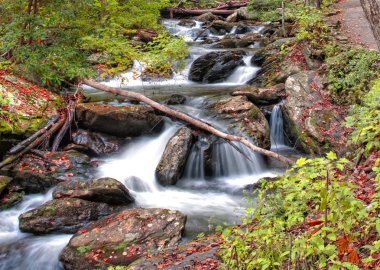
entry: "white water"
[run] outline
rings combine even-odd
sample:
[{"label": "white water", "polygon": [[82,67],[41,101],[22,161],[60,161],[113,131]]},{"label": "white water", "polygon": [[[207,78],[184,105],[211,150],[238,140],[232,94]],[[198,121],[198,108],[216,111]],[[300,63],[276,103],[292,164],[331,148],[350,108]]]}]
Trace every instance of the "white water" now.
[{"label": "white water", "polygon": [[284,130],[282,113],[280,105],[275,105],[271,113],[270,122],[270,131],[271,145],[272,149],[277,149],[286,147],[285,140]]},{"label": "white water", "polygon": [[[192,63],[199,57],[213,51],[220,51],[220,49],[210,49],[208,45],[201,45],[199,39],[194,44],[194,40],[202,30],[201,26],[201,22],[197,21],[194,27],[178,26],[178,20],[163,20],[163,24],[172,34],[183,37],[185,41],[192,42],[189,48],[189,55],[186,61],[185,67],[181,70],[174,72],[173,77],[168,79],[163,78],[152,81],[142,81],[141,76],[145,64],[135,60],[132,69],[111,79],[102,83],[112,87],[133,89],[135,91],[148,91],[144,94],[149,95],[165,94],[169,91],[171,94],[175,88],[175,92],[184,91],[180,93],[188,94],[189,88],[195,93],[195,88],[203,89],[204,88],[217,90],[224,87],[242,85],[252,79],[261,68],[251,65],[250,60],[253,55],[248,55],[243,58],[245,65],[237,67],[235,71],[222,83],[204,84],[193,82],[188,79],[189,71]],[[207,37],[212,37],[218,40],[225,36],[216,36],[211,34],[206,31]],[[250,28],[252,32],[259,32],[263,28],[253,26]],[[87,93],[96,92],[93,88],[86,86],[84,88]],[[234,34],[236,27],[234,27],[229,34]]]},{"label": "white water", "polygon": [[23,213],[37,207],[51,199],[52,190],[45,194],[25,196],[22,203],[12,209],[0,212],[0,270],[21,269],[34,269],[43,270],[56,269],[59,267],[58,258],[59,253],[68,242],[72,235],[55,235],[40,237],[36,237],[26,233],[22,233],[19,229],[18,217]]}]

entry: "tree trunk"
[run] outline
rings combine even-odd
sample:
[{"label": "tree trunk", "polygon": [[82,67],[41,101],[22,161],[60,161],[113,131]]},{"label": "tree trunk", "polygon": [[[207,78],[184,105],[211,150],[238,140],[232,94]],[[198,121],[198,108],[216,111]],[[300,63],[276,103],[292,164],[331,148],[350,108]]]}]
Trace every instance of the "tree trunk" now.
[{"label": "tree trunk", "polygon": [[380,51],[380,8],[378,3],[377,0],[360,0],[363,9],[369,22],[373,32],[377,45]]},{"label": "tree trunk", "polygon": [[228,141],[234,141],[239,142],[255,152],[274,158],[288,165],[293,165],[294,161],[283,156],[279,154],[256,146],[250,142],[246,138],[225,133],[202,121],[194,118],[182,112],[173,109],[159,103],[141,94],[125,90],[113,88],[94,81],[90,79],[86,79],[82,82],[90,86],[100,90],[129,98],[143,102],[155,109],[156,109],[168,115],[186,122],[194,126],[195,127],[217,136]]}]

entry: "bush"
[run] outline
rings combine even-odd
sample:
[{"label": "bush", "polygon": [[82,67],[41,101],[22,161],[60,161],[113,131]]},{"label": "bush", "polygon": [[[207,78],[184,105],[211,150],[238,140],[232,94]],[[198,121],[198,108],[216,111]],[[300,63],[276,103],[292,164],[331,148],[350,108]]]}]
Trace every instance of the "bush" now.
[{"label": "bush", "polygon": [[337,55],[337,56],[327,59],[328,69],[328,87],[333,97],[334,102],[344,105],[358,103],[360,103],[361,98],[370,90],[370,82],[380,76],[380,55],[375,51],[369,50],[362,48],[351,48],[344,52]]}]

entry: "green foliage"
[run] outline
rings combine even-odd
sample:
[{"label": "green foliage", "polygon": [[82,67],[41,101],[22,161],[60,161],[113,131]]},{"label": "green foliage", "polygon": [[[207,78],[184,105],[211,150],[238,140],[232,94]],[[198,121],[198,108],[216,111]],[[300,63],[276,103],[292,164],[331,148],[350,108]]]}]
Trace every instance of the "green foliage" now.
[{"label": "green foliage", "polygon": [[[165,33],[165,29],[158,23],[160,9],[168,4],[168,0],[151,0],[147,1],[133,0],[129,1],[117,0],[87,0],[83,1],[65,0],[57,0],[41,1],[37,10],[28,10],[28,0],[5,0],[0,3],[0,50],[6,53],[8,59],[17,64],[17,71],[35,81],[46,85],[59,86],[66,80],[72,80],[94,75],[94,69],[88,57],[95,52],[105,57],[105,63],[110,73],[117,73],[130,67],[133,60],[147,59],[157,65],[164,62],[168,67],[172,61],[177,61],[186,56],[185,47],[183,41],[171,37]],[[139,37],[141,29],[146,29],[154,35],[160,32],[159,39],[154,40],[154,45],[148,45],[134,40]],[[173,48],[182,48],[178,52],[174,52]],[[158,53],[158,47],[163,50]]]},{"label": "green foliage", "polygon": [[125,266],[108,266],[107,270],[127,270],[127,267]]},{"label": "green foliage", "polygon": [[370,92],[365,95],[362,101],[362,105],[354,105],[346,119],[346,126],[354,128],[350,138],[350,143],[354,145],[359,144],[364,144],[366,153],[369,153],[371,150],[380,149],[380,142],[379,138],[380,130],[380,106],[379,108],[380,100],[380,79],[378,79],[373,82],[373,86]]},{"label": "green foliage", "polygon": [[[369,208],[361,201],[355,198],[353,185],[341,178],[348,169],[348,159],[338,159],[332,151],[324,158],[309,159],[303,158],[299,159],[296,164],[286,175],[275,182],[264,182],[261,190],[255,203],[247,209],[244,221],[245,228],[228,228],[223,231],[223,236],[225,243],[221,253],[224,262],[231,269],[282,269],[285,265],[291,269],[313,269],[320,268],[339,269],[343,266],[347,269],[359,269],[356,265],[357,261],[350,259],[343,260],[339,255],[347,253],[346,247],[341,242],[357,243],[363,232],[371,231],[379,220],[377,216],[371,217],[370,213],[379,207]],[[359,250],[354,249],[352,254],[357,254]]]},{"label": "green foliage", "polygon": [[92,250],[91,246],[87,245],[83,245],[85,246],[81,246],[77,248],[77,251],[81,254],[85,254]]},{"label": "green foliage", "polygon": [[250,12],[251,17],[252,19],[256,19],[262,21],[277,21],[281,19],[281,11],[277,9],[281,8],[281,0],[251,0],[248,7]]},{"label": "green foliage", "polygon": [[333,96],[334,101],[339,104],[350,104],[359,103],[362,96],[370,90],[370,82],[380,76],[380,55],[375,51],[368,50],[363,48],[351,48],[344,52],[337,55],[337,56],[327,59],[328,67],[328,87]]}]

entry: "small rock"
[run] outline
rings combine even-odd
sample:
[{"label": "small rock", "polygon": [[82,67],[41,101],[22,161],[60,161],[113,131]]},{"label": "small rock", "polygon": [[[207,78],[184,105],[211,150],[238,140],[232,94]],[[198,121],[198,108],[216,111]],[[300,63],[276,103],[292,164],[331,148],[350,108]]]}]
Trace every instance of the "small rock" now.
[{"label": "small rock", "polygon": [[186,101],[186,97],[182,95],[177,94],[173,94],[173,96],[172,94],[167,102],[168,105],[177,105],[184,104]]}]

